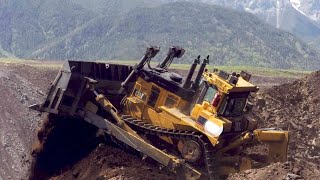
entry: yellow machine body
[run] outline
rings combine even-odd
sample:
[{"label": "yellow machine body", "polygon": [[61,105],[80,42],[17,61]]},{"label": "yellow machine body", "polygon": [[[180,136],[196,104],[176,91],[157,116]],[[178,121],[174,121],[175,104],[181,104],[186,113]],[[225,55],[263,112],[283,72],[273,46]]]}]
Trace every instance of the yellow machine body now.
[{"label": "yellow machine body", "polygon": [[[259,143],[257,142],[266,143],[269,145],[268,163],[275,162],[283,162],[287,160],[287,151],[289,136],[287,131],[268,130],[257,129],[257,122],[254,120],[243,119],[242,117],[238,118],[229,119],[220,115],[218,111],[221,107],[224,99],[229,93],[258,92],[258,87],[245,80],[243,77],[238,77],[237,83],[233,85],[226,80],[220,77],[215,73],[203,72],[203,80],[216,88],[221,97],[219,103],[214,107],[209,101],[205,100],[201,103],[195,103],[190,112],[187,109],[191,102],[186,101],[177,95],[167,90],[152,82],[149,82],[139,77],[135,83],[132,93],[126,99],[124,114],[129,114],[151,124],[167,129],[199,131],[205,135],[216,149],[216,154],[222,156],[227,152],[245,145]],[[237,168],[231,167],[225,167],[222,173],[225,174],[232,172],[249,169],[253,167],[253,161],[243,157],[238,160],[233,160],[235,164],[240,162],[241,165]],[[238,121],[240,125],[245,120],[246,127],[236,138],[231,141],[220,135],[221,134],[230,132],[235,123],[234,121]],[[218,135],[214,135],[207,132],[204,125],[198,122],[199,117],[211,122],[221,129],[221,133]],[[175,141],[165,136],[161,138],[167,142],[177,146],[181,152],[184,140]],[[229,159],[226,155],[224,158]]]}]

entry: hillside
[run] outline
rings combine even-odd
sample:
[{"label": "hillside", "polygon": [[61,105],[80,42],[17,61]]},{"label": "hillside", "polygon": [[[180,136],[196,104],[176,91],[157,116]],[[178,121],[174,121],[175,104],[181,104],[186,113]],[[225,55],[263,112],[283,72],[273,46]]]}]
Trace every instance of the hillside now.
[{"label": "hillside", "polygon": [[71,2],[81,6],[86,9],[93,11],[98,14],[104,14],[102,15],[111,14],[118,14],[125,13],[135,8],[144,7],[155,7],[160,5],[164,3],[160,0],[129,0],[131,1],[125,0],[107,0],[109,1],[103,0],[71,0]]},{"label": "hillside", "polygon": [[[278,28],[289,32],[293,34],[301,39],[307,43],[313,42],[314,38],[320,38],[320,18],[319,14],[320,10],[320,5],[319,1],[315,0],[271,0],[267,1],[263,0],[248,0],[244,1],[232,0],[201,0],[201,2],[219,5],[231,8],[240,11],[244,11],[249,12],[257,16],[264,21]],[[191,1],[200,2],[196,0],[164,0],[168,2],[175,1]],[[319,44],[311,44],[315,47],[320,48]]]},{"label": "hillside", "polygon": [[80,7],[67,1],[57,0],[59,1],[51,0],[40,1],[32,0],[11,0],[9,1],[4,1],[0,3],[0,43],[3,49],[19,57],[30,57],[31,50],[38,48],[51,41],[66,34],[80,26],[93,17],[86,11]]},{"label": "hillside", "polygon": [[242,65],[268,67],[275,68],[320,69],[319,54],[302,42],[290,34],[278,30],[262,22],[254,16],[248,13],[242,13],[215,6],[199,3],[180,2],[176,3],[169,3],[160,5],[159,1],[134,0],[129,2],[112,0],[107,3],[101,0],[96,0],[88,7],[88,0],[74,1],[52,0],[38,1],[34,0],[4,1],[0,5],[0,32],[6,36],[0,36],[0,44],[4,50],[22,58],[95,60],[100,59],[139,59],[144,51],[145,47],[149,45],[158,45],[163,49],[158,58],[162,58],[170,45],[179,45],[188,50],[180,63],[188,63],[199,54],[204,55],[210,54],[214,64],[223,65]]},{"label": "hillside", "polygon": [[28,106],[42,100],[47,87],[49,87],[50,83],[55,76],[58,69],[41,68],[33,67],[29,65],[10,63],[4,63],[0,60],[0,91],[3,92],[0,96],[0,145],[0,159],[1,163],[0,168],[0,179],[3,180],[27,179],[26,176],[30,165],[31,155],[31,146],[34,140],[36,129],[41,118],[38,113],[29,110]]}]

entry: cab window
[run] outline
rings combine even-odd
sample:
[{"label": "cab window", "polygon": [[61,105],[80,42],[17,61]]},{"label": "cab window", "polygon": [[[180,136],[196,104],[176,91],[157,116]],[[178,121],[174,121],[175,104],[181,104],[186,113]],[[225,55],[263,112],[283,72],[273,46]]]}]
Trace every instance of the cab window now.
[{"label": "cab window", "polygon": [[147,97],[146,93],[144,92],[140,89],[138,89],[136,88],[133,93],[134,96],[137,97],[142,100],[145,101]]},{"label": "cab window", "polygon": [[149,98],[147,104],[152,107],[155,107],[157,101],[160,93],[160,89],[154,86],[152,86],[151,93]]},{"label": "cab window", "polygon": [[215,86],[210,84],[206,81],[203,81],[200,87],[200,90],[197,92],[198,96],[197,94],[198,98],[194,101],[196,102],[194,103],[201,104],[204,102],[202,101],[206,101],[210,103],[211,103],[218,91],[216,87]]},{"label": "cab window", "polygon": [[226,97],[222,103],[221,109],[220,110],[220,114],[227,117],[233,117],[240,116],[244,113],[244,109],[246,105],[249,93],[244,93],[240,94],[230,94]]},{"label": "cab window", "polygon": [[169,93],[167,97],[164,105],[169,108],[172,108],[178,104],[178,100],[179,100],[177,97],[170,94]]},{"label": "cab window", "polygon": [[209,86],[203,100],[208,102],[212,102],[213,98],[214,98],[216,93],[218,92],[217,89],[211,86]]}]

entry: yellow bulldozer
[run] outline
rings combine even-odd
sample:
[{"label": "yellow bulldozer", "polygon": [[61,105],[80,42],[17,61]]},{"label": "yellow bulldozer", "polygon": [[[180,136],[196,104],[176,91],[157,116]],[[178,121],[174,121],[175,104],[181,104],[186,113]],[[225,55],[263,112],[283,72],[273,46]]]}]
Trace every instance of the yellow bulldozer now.
[{"label": "yellow bulldozer", "polygon": [[[43,112],[54,114],[65,117],[75,117],[80,118],[92,124],[106,132],[110,136],[142,153],[144,157],[150,157],[168,169],[177,174],[178,179],[218,179],[228,174],[237,172],[252,168],[264,166],[273,162],[283,162],[287,160],[287,153],[289,137],[289,132],[274,128],[258,129],[256,120],[247,119],[244,115],[252,109],[252,105],[248,100],[250,94],[258,91],[258,87],[249,82],[251,76],[248,72],[234,73],[230,74],[226,72],[215,69],[210,73],[206,67],[209,62],[209,56],[201,61],[200,56],[193,61],[188,73],[185,77],[170,71],[169,67],[175,58],[181,58],[185,50],[176,46],[170,48],[165,58],[156,67],[152,67],[151,60],[160,51],[158,47],[153,46],[148,48],[139,63],[133,66],[126,65],[96,62],[67,61],[64,65],[51,85],[48,95],[44,103],[33,105],[30,108]],[[247,149],[258,144],[262,144],[268,147],[263,158],[253,158]],[[198,65],[198,70],[195,74]]]}]

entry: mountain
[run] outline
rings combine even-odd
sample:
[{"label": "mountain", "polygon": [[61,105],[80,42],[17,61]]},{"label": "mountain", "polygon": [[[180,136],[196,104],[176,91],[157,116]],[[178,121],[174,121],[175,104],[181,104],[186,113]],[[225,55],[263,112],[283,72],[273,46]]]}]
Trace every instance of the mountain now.
[{"label": "mountain", "polygon": [[295,35],[306,42],[315,45],[314,47],[320,48],[320,45],[317,43],[313,43],[314,39],[320,38],[320,1],[316,0],[254,0],[243,0],[241,1],[235,0],[175,0],[164,0],[168,2],[175,1],[190,1],[203,2],[205,3],[219,5],[230,8],[240,11],[245,11],[253,14],[257,16],[261,19],[270,24],[278,28],[289,32]]},{"label": "mountain", "polygon": [[33,50],[41,47],[49,42],[54,41],[58,38],[67,34],[76,29],[94,17],[92,13],[68,1],[60,0],[47,0],[43,1],[39,0],[0,0],[0,44],[5,51],[19,57],[29,57]]},{"label": "mountain", "polygon": [[249,13],[235,11],[216,6],[199,3],[184,2],[168,3],[159,3],[160,1],[135,0],[130,2],[123,0],[112,0],[108,1],[94,0],[90,6],[89,0],[70,1],[58,0],[0,0],[0,44],[3,50],[19,57],[25,58],[95,60],[100,59],[139,59],[142,55],[146,46],[151,45],[160,45],[162,50],[157,59],[163,58],[168,48],[172,45],[178,45],[184,47],[187,51],[180,63],[190,63],[198,54],[205,55],[211,55],[212,63],[220,65],[242,65],[278,68],[319,69],[320,65],[318,53],[290,34],[281,31],[272,27]]},{"label": "mountain", "polygon": [[153,7],[158,6],[164,3],[160,0],[106,0],[72,0],[70,1],[74,3],[81,6],[86,9],[93,11],[96,13],[103,14],[105,15],[106,13],[111,14],[122,14],[127,12],[135,8],[144,7]]},{"label": "mountain", "polygon": [[12,58],[16,58],[14,54],[13,56],[13,54],[9,52],[4,50],[1,46],[0,44],[0,58],[7,57]]}]

